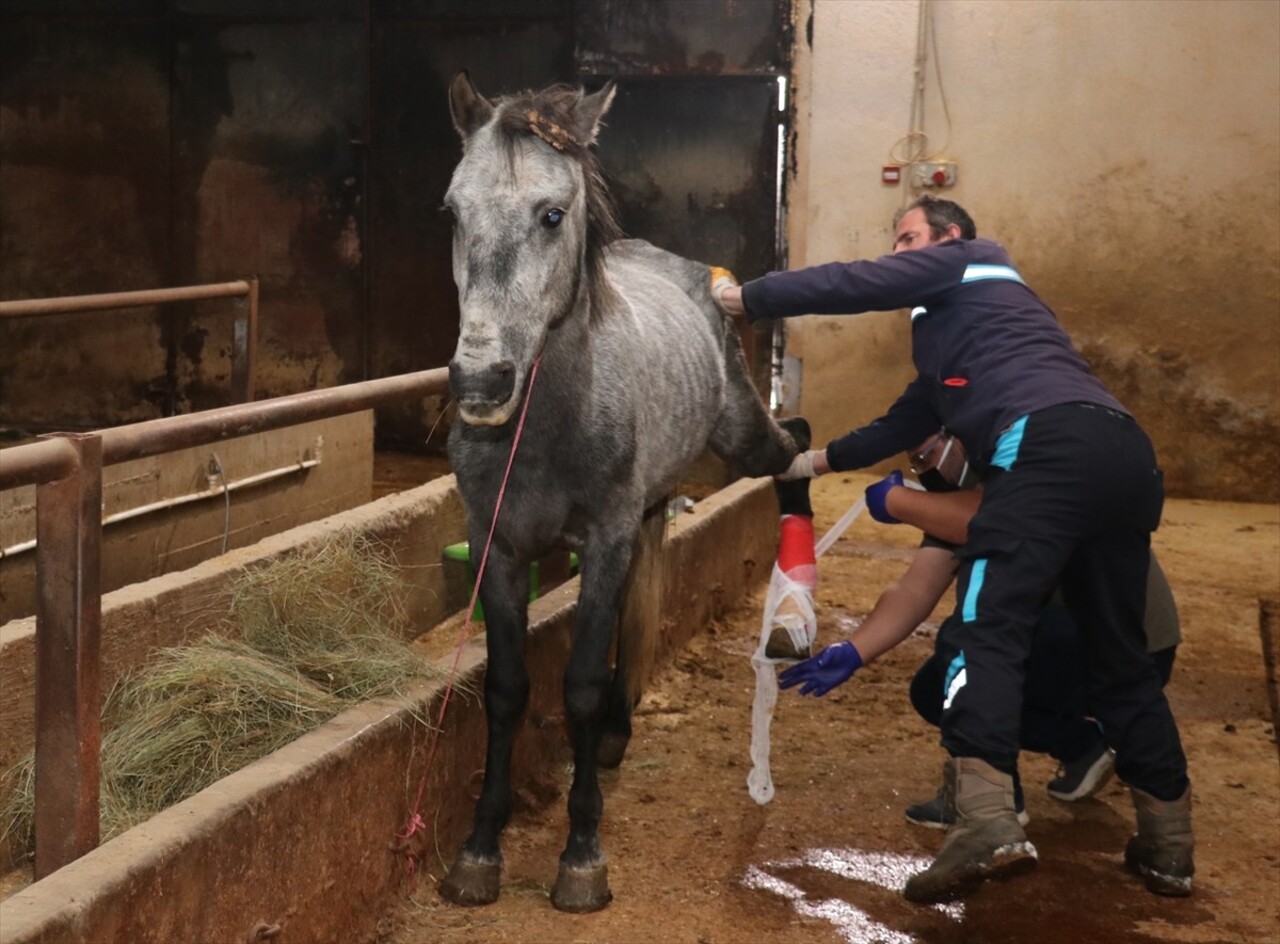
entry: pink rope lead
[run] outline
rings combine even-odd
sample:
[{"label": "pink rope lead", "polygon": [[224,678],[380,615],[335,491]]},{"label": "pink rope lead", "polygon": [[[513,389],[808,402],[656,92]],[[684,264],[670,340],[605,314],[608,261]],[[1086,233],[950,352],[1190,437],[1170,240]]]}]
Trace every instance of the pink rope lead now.
[{"label": "pink rope lead", "polygon": [[393,848],[404,849],[406,856],[406,879],[411,885],[416,871],[416,860],[408,844],[413,834],[426,831],[426,825],[420,814],[427,778],[431,771],[445,714],[453,688],[461,655],[473,623],[472,617],[486,566],[490,548],[518,445],[521,438],[541,357],[540,353],[533,363],[512,446],[496,500],[494,512],[455,654],[442,699],[435,729],[431,733],[429,750],[412,811],[402,831],[395,834],[400,843]]}]

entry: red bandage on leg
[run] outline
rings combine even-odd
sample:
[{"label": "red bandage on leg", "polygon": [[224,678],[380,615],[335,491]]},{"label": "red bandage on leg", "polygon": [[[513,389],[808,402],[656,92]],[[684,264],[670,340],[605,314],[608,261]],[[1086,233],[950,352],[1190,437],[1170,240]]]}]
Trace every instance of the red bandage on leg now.
[{"label": "red bandage on leg", "polygon": [[[780,522],[781,530],[778,554],[778,567],[785,574],[797,579],[792,573],[800,568],[811,568],[805,573],[814,575],[816,566],[814,531],[813,517],[798,515],[783,515]],[[812,579],[799,581],[812,585]]]}]

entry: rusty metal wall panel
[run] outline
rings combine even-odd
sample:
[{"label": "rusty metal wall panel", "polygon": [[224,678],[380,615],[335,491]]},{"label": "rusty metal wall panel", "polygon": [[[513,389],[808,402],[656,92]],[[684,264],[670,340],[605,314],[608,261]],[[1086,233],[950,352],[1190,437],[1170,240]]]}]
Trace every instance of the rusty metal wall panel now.
[{"label": "rusty metal wall panel", "polygon": [[[403,0],[373,7],[372,60],[369,266],[371,337],[369,376],[378,377],[447,364],[457,342],[458,308],[451,267],[451,227],[440,206],[462,146],[449,118],[447,85],[457,70],[468,68],[479,89],[488,96],[563,80],[573,74],[570,5],[564,2],[518,4],[519,18],[484,15],[507,12],[510,3],[463,4]],[[441,399],[378,412],[379,442],[421,448],[448,398]],[[445,424],[432,433],[431,448],[443,449]]]},{"label": "rusty metal wall panel", "polygon": [[297,21],[302,20],[343,19],[357,22],[361,19],[364,0],[170,0],[172,9],[179,14],[223,19],[229,22],[259,21]]},{"label": "rusty metal wall panel", "polygon": [[[172,169],[168,122],[168,25],[156,3],[111,3],[98,16],[84,4],[59,3],[50,9],[32,4],[0,4],[0,295],[8,299],[115,291],[162,284],[171,277],[169,245],[171,208],[167,184]],[[84,427],[105,419],[140,420],[159,415],[165,396],[165,356],[152,308],[112,316],[68,315],[44,319],[8,319],[0,328],[0,423],[22,419]]]},{"label": "rusty metal wall panel", "polygon": [[[191,283],[260,276],[259,352],[255,382],[257,397],[267,398],[361,379],[363,372],[364,265],[363,252],[364,25],[360,3],[329,0],[284,3],[247,1],[233,4],[180,4],[173,20],[174,54],[173,129],[177,147],[173,185],[175,271]],[[167,325],[177,412],[217,407],[228,402],[232,333],[227,310],[206,305],[173,307]],[[217,15],[183,11],[208,7]]]},{"label": "rusty metal wall panel", "polygon": [[[576,0],[575,11],[577,71],[587,81],[618,78],[621,93],[600,146],[628,232],[687,255],[730,268],[744,279],[781,266],[778,165],[779,129],[785,130],[786,114],[778,111],[778,77],[789,77],[792,37],[791,0]],[[763,396],[771,386],[773,330],[760,325],[741,329],[750,372]]]},{"label": "rusty metal wall panel", "polygon": [[778,125],[777,84],[772,77],[711,81],[697,77],[656,81],[620,81],[616,100],[597,146],[626,231],[692,258],[727,267],[745,279],[776,267],[776,182]]},{"label": "rusty metal wall panel", "polygon": [[[0,6],[0,184],[6,196],[0,203],[0,293],[10,299],[196,284],[262,274],[263,294],[258,394],[271,396],[358,379],[363,375],[362,136],[365,107],[364,6],[361,0],[289,0],[105,2],[63,0],[55,4]],[[230,400],[234,313],[228,304],[202,301],[121,313],[106,312],[0,325],[0,423],[38,429],[94,427],[224,405]]]},{"label": "rusty metal wall panel", "polygon": [[[378,0],[373,10],[374,15],[384,22],[402,21],[411,19],[441,22],[449,20],[488,24],[488,30],[504,31],[506,26],[524,21],[541,21],[562,19],[570,16],[572,0]],[[512,55],[520,55],[520,51],[511,48]],[[516,45],[512,36],[510,46]]]},{"label": "rusty metal wall panel", "polygon": [[638,75],[685,75],[786,74],[789,64],[791,37],[790,0],[579,0],[575,5],[578,69],[587,74]]}]

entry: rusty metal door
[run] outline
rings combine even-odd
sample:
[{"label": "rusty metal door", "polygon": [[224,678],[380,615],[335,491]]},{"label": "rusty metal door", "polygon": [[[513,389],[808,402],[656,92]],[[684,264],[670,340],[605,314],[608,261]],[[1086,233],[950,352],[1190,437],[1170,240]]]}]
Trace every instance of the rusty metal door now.
[{"label": "rusty metal door", "polygon": [[[627,231],[683,255],[730,269],[741,279],[756,277],[785,263],[780,237],[782,161],[789,123],[784,99],[791,54],[791,0],[701,0],[584,0],[575,6],[576,61],[579,78],[591,87],[614,78],[620,87],[598,150]],[[770,386],[772,329],[743,326],[743,342],[757,387],[767,398]]]}]

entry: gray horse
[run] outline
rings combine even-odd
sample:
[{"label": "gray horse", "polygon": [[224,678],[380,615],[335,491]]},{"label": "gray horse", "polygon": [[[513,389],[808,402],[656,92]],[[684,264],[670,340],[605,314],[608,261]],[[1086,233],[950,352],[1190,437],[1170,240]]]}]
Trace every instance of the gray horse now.
[{"label": "gray horse", "polygon": [[662,541],[664,500],[708,446],[742,474],[758,476],[783,472],[803,443],[769,417],[749,379],[734,328],[711,300],[709,268],[636,240],[623,240],[591,145],[615,94],[612,83],[594,94],[562,86],[487,101],[463,71],[450,84],[450,107],[465,150],[444,200],[454,219],[453,268],[461,309],[460,339],[448,373],[460,420],[450,428],[449,453],[465,505],[473,567],[479,568],[524,400],[528,409],[479,589],[487,623],[488,666],[484,686],[488,739],[485,775],[472,831],[439,889],[444,897],[463,906],[490,903],[498,898],[501,866],[500,835],[510,815],[510,754],[530,689],[523,661],[530,563],[553,549],[576,548],[583,563],[576,624],[563,690],[575,766],[568,804],[570,828],[551,899],[557,909],[575,912],[599,911],[612,899],[598,830],[603,804],[596,769],[620,763],[627,742],[642,657],[658,630],[654,619],[622,616],[615,668],[610,668],[610,650],[625,607],[624,597],[654,596],[637,588],[653,547]]}]

